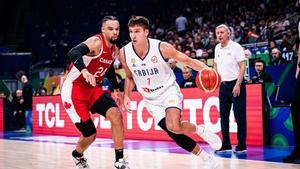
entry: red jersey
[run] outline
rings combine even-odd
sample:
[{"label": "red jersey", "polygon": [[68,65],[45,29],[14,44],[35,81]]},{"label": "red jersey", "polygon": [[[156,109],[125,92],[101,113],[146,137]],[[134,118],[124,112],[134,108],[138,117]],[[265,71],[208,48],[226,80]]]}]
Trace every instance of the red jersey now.
[{"label": "red jersey", "polygon": [[[83,57],[84,65],[85,63],[87,69],[91,74],[95,75],[97,83],[101,82],[106,71],[110,66],[113,62],[115,58],[114,53],[116,49],[115,45],[112,46],[111,50],[109,49],[104,40],[104,38],[103,34],[99,33],[100,34],[94,35],[102,39],[102,49],[98,55],[93,57],[84,55]],[[66,77],[66,81],[72,81],[73,84],[77,84],[87,86],[92,86],[88,83],[87,83],[79,70],[72,64],[71,63],[69,70],[69,72]]]}]

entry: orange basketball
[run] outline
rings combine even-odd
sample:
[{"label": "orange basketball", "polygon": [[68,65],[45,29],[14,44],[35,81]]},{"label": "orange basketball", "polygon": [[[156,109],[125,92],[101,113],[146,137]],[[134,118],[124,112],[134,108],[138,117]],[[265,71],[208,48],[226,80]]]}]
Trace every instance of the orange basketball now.
[{"label": "orange basketball", "polygon": [[196,82],[197,87],[205,92],[211,92],[215,91],[217,87],[218,87],[220,83],[220,79],[219,75],[215,69],[208,68],[204,68],[198,73],[195,80]]}]

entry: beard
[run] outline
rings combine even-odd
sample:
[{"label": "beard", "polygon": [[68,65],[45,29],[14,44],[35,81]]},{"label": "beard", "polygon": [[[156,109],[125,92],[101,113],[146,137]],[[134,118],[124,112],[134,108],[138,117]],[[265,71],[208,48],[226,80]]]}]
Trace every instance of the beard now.
[{"label": "beard", "polygon": [[111,38],[110,41],[110,43],[115,44],[117,43],[118,39],[116,37],[115,39]]}]

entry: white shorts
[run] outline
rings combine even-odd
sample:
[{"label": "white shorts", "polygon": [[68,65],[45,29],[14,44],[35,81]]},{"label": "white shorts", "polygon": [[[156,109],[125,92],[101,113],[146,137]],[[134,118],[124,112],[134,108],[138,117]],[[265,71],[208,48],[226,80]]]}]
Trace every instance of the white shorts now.
[{"label": "white shorts", "polygon": [[155,121],[156,124],[160,122],[160,120],[164,118],[166,114],[165,111],[168,108],[177,108],[181,110],[182,110],[182,104],[183,96],[177,83],[175,83],[175,84],[171,86],[163,93],[157,98],[155,99],[148,99],[144,98],[144,102],[146,107],[148,111],[153,117]]}]

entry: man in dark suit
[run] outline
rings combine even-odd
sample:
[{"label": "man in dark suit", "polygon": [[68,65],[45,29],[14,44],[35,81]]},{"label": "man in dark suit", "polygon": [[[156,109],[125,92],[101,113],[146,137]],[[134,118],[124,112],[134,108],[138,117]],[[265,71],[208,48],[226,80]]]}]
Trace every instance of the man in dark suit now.
[{"label": "man in dark suit", "polygon": [[263,60],[259,59],[255,61],[255,70],[256,72],[252,78],[252,82],[255,83],[261,82],[262,83],[268,83],[272,82],[272,77],[266,72],[265,63]]}]

